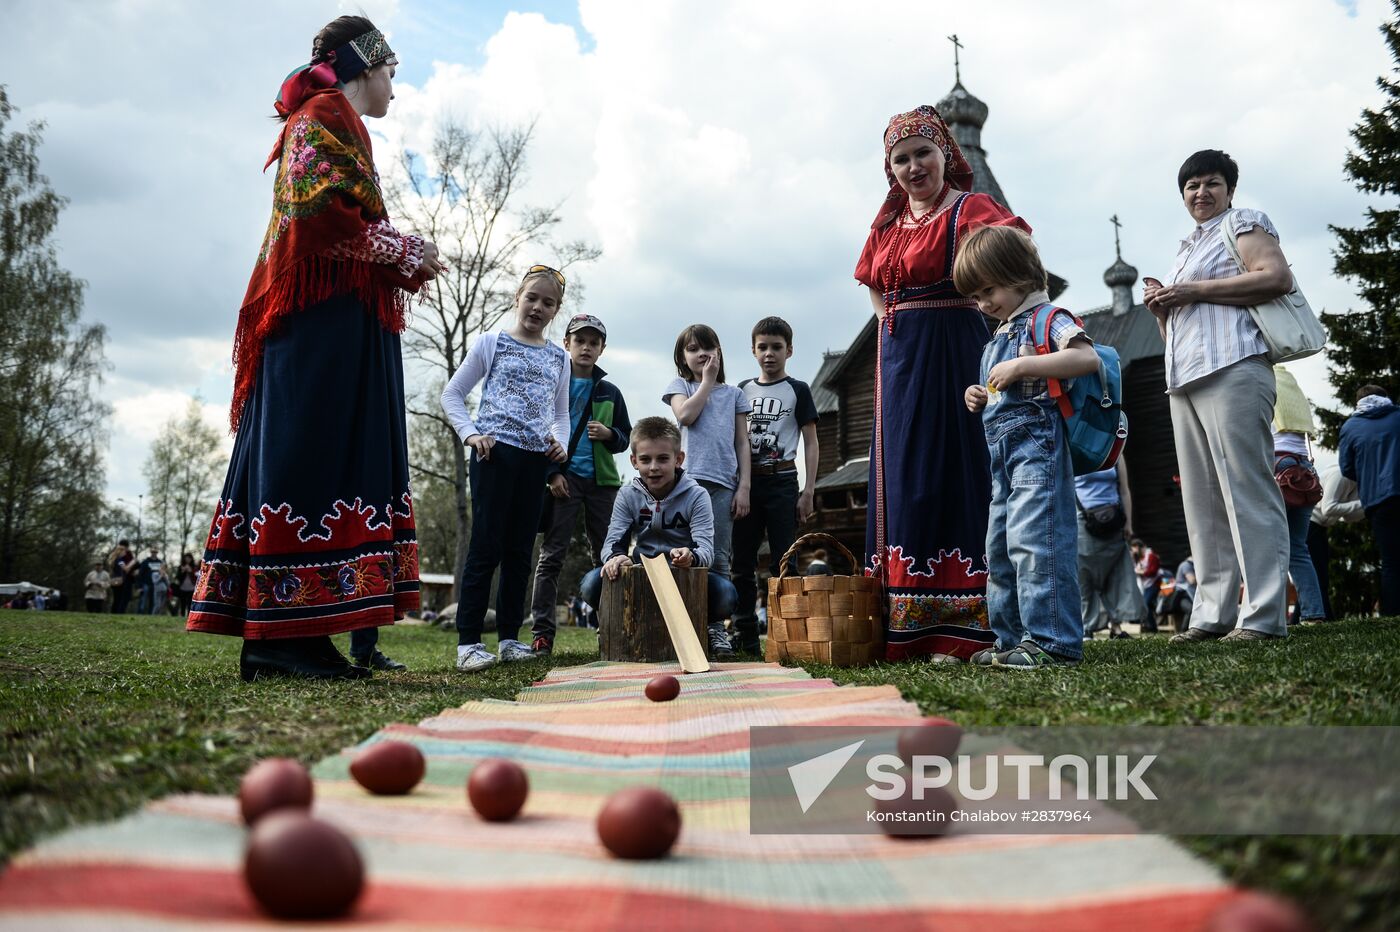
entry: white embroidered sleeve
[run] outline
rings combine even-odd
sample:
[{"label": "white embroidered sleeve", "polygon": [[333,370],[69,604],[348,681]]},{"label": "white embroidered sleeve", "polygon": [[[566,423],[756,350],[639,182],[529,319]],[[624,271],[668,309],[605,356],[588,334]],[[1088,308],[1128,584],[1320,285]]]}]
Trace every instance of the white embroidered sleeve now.
[{"label": "white embroidered sleeve", "polygon": [[406,236],[397,232],[387,219],[370,224],[357,236],[338,244],[327,251],[329,257],[346,260],[359,260],[394,266],[404,277],[411,277],[418,269],[423,259],[423,238],[412,235]]}]

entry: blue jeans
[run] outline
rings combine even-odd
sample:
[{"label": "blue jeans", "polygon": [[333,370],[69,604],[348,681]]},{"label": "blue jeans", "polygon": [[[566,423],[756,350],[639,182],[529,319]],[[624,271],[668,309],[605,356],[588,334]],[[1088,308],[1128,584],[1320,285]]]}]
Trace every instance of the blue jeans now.
[{"label": "blue jeans", "polygon": [[735,491],[718,483],[707,480],[699,480],[699,484],[709,495],[714,517],[714,525],[713,558],[709,569],[711,576],[718,575],[728,579],[730,575],[732,550],[733,529],[732,504]]},{"label": "blue jeans", "polygon": [[1302,620],[1320,620],[1326,617],[1326,613],[1319,580],[1309,552],[1307,539],[1313,506],[1296,507],[1288,506],[1286,510],[1289,539],[1289,573],[1297,592],[1298,604]]},{"label": "blue jeans", "polygon": [[987,595],[990,624],[1001,650],[1007,650],[1028,639],[1048,652],[1070,660],[1082,657],[1082,629],[1077,551],[1077,512],[1070,455],[1062,420],[1056,411],[1034,403],[1017,403],[1008,398],[999,404],[1006,407],[984,421],[990,451],[992,486],[987,545],[989,568]]},{"label": "blue jeans", "polygon": [[[728,579],[710,571],[707,575],[708,625],[721,624],[733,612],[736,594],[735,587]],[[601,568],[594,568],[583,577],[579,587],[580,595],[583,600],[596,608],[600,603],[602,584]]]}]

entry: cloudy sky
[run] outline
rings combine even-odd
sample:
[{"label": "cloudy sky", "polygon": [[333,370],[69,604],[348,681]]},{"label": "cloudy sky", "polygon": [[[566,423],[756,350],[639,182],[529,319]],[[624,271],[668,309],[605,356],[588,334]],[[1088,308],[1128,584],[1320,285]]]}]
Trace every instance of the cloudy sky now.
[{"label": "cloudy sky", "polygon": [[[1191,223],[1176,193],[1175,172],[1185,155],[1207,146],[1229,150],[1243,167],[1236,203],[1268,211],[1312,305],[1336,311],[1354,303],[1354,288],[1331,275],[1332,224],[1356,225],[1369,201],[1345,180],[1341,167],[1359,112],[1380,102],[1374,80],[1391,67],[1377,28],[1391,13],[1382,0],[1180,0],[1176,3],[992,0],[971,4],[888,2],[524,0],[364,0],[360,3],[178,0],[0,0],[10,41],[0,75],[24,121],[45,120],[44,168],[56,189],[71,199],[59,231],[61,260],[89,283],[86,315],[109,329],[107,397],[117,409],[109,468],[109,494],[132,499],[144,489],[139,470],[159,425],[197,395],[211,423],[223,425],[231,389],[230,344],[239,300],[267,219],[271,176],[259,172],[277,129],[268,116],[281,77],[307,58],[313,33],[340,12],[367,12],[388,35],[402,60],[391,114],[370,124],[382,166],[399,146],[424,147],[445,116],[479,127],[538,122],[526,200],[562,204],[567,234],[593,240],[604,255],[577,274],[587,286],[586,309],[607,321],[612,336],[605,358],[635,415],[659,413],[674,335],[688,322],[708,321],[720,332],[733,378],[755,368],[745,360],[749,327],[760,316],[780,314],[797,330],[792,374],[810,378],[824,350],[845,348],[870,311],[850,274],[884,190],[879,136],[890,114],[941,98],[954,82],[950,32],[961,36],[963,83],[991,107],[982,142],[1011,206],[1031,222],[1048,266],[1071,283],[1061,302],[1081,311],[1108,303],[1102,272],[1114,259],[1110,214],[1122,218],[1123,256],[1144,275],[1164,276]],[[1294,366],[1314,400],[1326,400],[1325,363],[1319,357]]]}]

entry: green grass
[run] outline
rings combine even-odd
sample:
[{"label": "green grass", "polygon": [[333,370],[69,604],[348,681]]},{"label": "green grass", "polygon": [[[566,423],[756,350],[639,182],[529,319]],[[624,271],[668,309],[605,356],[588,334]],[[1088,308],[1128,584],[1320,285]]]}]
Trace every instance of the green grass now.
[{"label": "green grass", "polygon": [[[362,739],[388,722],[418,720],[474,698],[510,698],[553,666],[596,660],[593,633],[564,628],[553,659],[498,667],[469,677],[452,670],[454,637],[435,628],[384,628],[380,647],[412,669],[359,682],[238,681],[238,640],[185,634],[180,619],[0,611],[0,861],[66,825],[118,817],[149,799],[173,792],[231,793],[248,765],[263,757],[284,754],[310,763]],[[917,663],[839,670],[812,664],[809,671],[845,684],[891,683],[928,713],[950,716],[965,725],[1147,724],[1400,725],[1400,620],[1358,620],[1297,630],[1286,642],[1246,645],[1210,643],[1170,649],[1162,638],[1089,643],[1083,666],[1025,674]],[[1327,928],[1390,929],[1400,914],[1400,842],[1391,837],[1270,837],[1181,838],[1236,882],[1293,895]]]},{"label": "green grass", "polygon": [[1298,628],[1284,642],[1244,645],[1215,642],[1170,646],[1164,636],[1087,643],[1083,665],[1025,673],[926,663],[882,664],[862,668],[836,669],[818,664],[805,665],[814,676],[829,676],[842,685],[892,683],[924,709],[954,718],[964,725],[1122,725],[1127,724],[1400,725],[1400,620],[1346,622]]},{"label": "green grass", "polygon": [[[415,722],[475,698],[509,699],[546,673],[552,662],[543,660],[501,666],[473,676],[454,671],[455,636],[431,627],[383,628],[379,648],[410,666],[409,672],[335,683],[281,679],[244,683],[236,675],[241,640],[185,633],[182,619],[0,611],[0,728],[0,863],[40,837],[72,824],[116,817],[152,798],[175,792],[231,793],[250,764],[266,756],[289,756],[310,763],[360,741],[390,721]],[[552,664],[578,664],[596,660],[596,636],[566,628]],[[337,639],[346,652],[347,637]]]}]

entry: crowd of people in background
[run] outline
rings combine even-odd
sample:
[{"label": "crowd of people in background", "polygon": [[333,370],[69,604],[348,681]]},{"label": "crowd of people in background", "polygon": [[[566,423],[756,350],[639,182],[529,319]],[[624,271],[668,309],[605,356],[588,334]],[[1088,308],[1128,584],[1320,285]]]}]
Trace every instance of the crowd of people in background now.
[{"label": "crowd of people in background", "polygon": [[0,608],[43,611],[47,610],[58,611],[64,611],[68,608],[66,596],[58,589],[41,589],[37,588],[31,591],[16,592],[7,598],[0,598]]},{"label": "crowd of people in background", "polygon": [[[1274,476],[1284,507],[1287,530],[1287,582],[1292,585],[1282,598],[1291,608],[1287,625],[1310,624],[1335,620],[1330,595],[1330,527],[1369,520],[1380,558],[1380,589],[1375,607],[1381,615],[1400,615],[1400,520],[1400,410],[1381,386],[1365,385],[1358,391],[1355,410],[1342,427],[1338,462],[1318,474],[1310,441],[1316,431],[1309,404],[1289,371],[1275,366],[1277,397],[1273,422]],[[1168,628],[1180,635],[1189,631],[1198,589],[1196,562],[1191,553],[1175,567],[1165,566],[1150,545],[1132,535],[1132,509],[1124,480],[1121,498],[1103,491],[1109,479],[1099,473],[1075,479],[1080,512],[1080,581],[1086,638],[1108,628],[1111,637],[1127,636],[1121,629],[1122,622],[1138,622],[1143,633]],[[1128,563],[1141,597],[1134,604],[1122,594],[1125,570],[1115,576],[1103,549],[1115,550],[1121,538],[1129,539]],[[1106,528],[1109,545],[1094,541],[1094,528]]]},{"label": "crowd of people in background", "polygon": [[162,558],[158,547],[150,545],[146,557],[139,559],[127,539],[121,539],[105,559],[95,560],[84,579],[84,608],[89,613],[99,613],[183,616],[189,613],[200,570],[200,563],[193,554],[184,553],[178,565],[172,568]]}]

